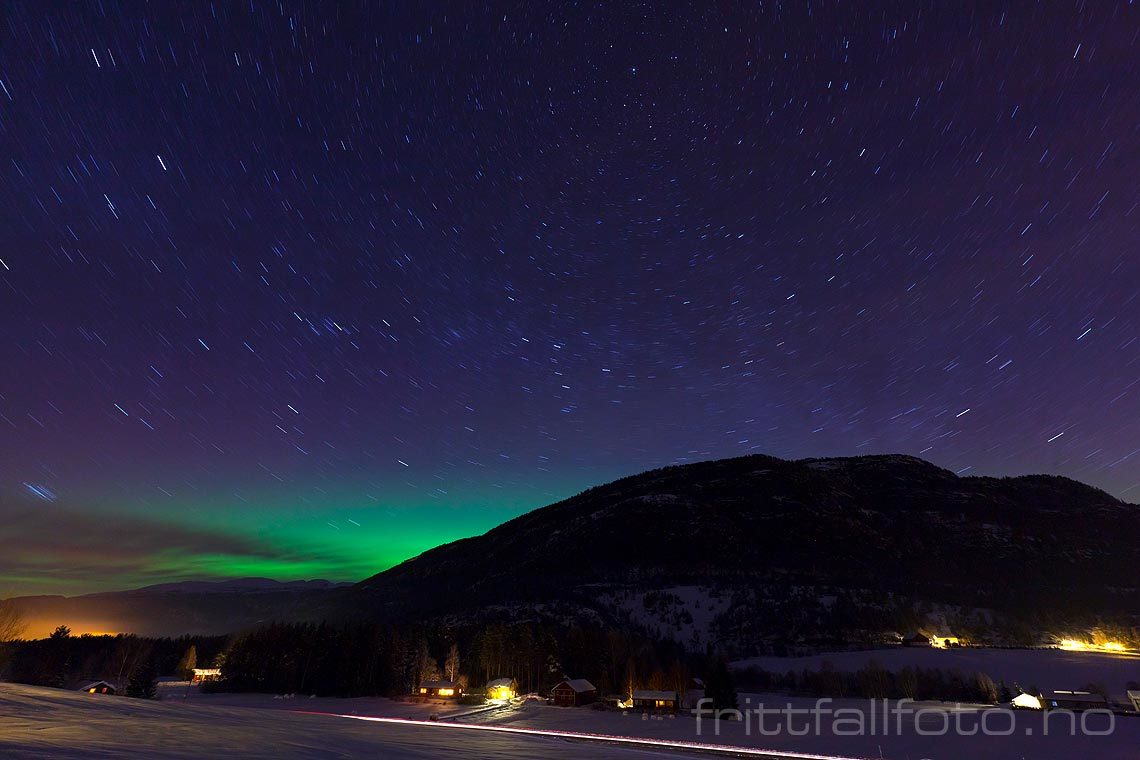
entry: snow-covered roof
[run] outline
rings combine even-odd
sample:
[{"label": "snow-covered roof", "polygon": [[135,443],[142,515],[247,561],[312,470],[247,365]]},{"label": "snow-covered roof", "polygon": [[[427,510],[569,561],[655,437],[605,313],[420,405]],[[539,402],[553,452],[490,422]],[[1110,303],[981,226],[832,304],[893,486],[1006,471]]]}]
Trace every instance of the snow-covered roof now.
[{"label": "snow-covered roof", "polygon": [[1079,691],[1058,690],[1051,692],[1048,699],[1056,701],[1059,700],[1070,702],[1092,703],[1103,704],[1106,700],[1102,695]]},{"label": "snow-covered roof", "polygon": [[497,678],[490,681],[486,684],[486,688],[509,687],[514,683],[514,679],[507,677],[500,677],[502,678]]},{"label": "snow-covered roof", "polygon": [[592,683],[585,679],[565,679],[558,686],[564,684],[576,692],[596,691],[596,687]]},{"label": "snow-covered roof", "polygon": [[660,690],[634,690],[632,694],[632,699],[657,700],[677,700],[677,692]]},{"label": "snow-covered roof", "polygon": [[445,688],[457,688],[457,684],[455,682],[446,680],[436,680],[432,681],[425,681],[420,683],[420,688],[438,689]]},{"label": "snow-covered roof", "polygon": [[101,679],[90,681],[81,681],[75,682],[73,689],[79,691],[87,691],[92,688],[109,687],[113,689],[114,685],[109,681]]}]

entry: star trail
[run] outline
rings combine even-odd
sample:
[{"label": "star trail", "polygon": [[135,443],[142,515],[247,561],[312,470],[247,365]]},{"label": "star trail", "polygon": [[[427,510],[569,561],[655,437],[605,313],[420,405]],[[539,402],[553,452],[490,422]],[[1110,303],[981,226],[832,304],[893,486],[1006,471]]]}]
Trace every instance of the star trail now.
[{"label": "star trail", "polygon": [[1140,498],[1140,95],[1136,81],[1140,20],[1132,3],[967,4],[699,3],[301,3],[253,2],[8,3],[0,16],[0,497],[0,593],[68,593],[172,580],[247,575],[352,580],[600,482],[656,466],[753,453],[795,457],[894,452],[915,454],[963,475],[1047,472],[1079,478],[1132,502]]}]

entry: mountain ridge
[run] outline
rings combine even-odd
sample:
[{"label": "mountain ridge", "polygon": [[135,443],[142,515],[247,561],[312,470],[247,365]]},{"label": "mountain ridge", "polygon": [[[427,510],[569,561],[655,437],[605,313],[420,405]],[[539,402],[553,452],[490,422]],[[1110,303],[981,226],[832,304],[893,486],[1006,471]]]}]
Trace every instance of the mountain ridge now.
[{"label": "mountain ridge", "polygon": [[[667,467],[616,480],[507,521],[482,535],[444,544],[361,582],[347,592],[353,606],[386,618],[476,615],[489,608],[525,614],[529,605],[573,610],[570,616],[621,624],[621,615],[602,599],[705,585],[724,590],[732,597],[725,614],[772,636],[779,630],[777,621],[747,622],[788,601],[791,589],[815,589],[822,596],[859,597],[858,607],[889,599],[990,610],[1025,620],[1032,604],[1045,614],[1136,614],[1136,589],[1126,588],[1124,597],[1107,589],[1109,580],[1128,581],[1128,570],[1140,560],[1140,509],[1096,488],[1061,476],[963,477],[911,455],[785,459],[756,455]],[[821,620],[829,616],[817,609],[810,614]],[[692,608],[675,612],[692,618]]]}]

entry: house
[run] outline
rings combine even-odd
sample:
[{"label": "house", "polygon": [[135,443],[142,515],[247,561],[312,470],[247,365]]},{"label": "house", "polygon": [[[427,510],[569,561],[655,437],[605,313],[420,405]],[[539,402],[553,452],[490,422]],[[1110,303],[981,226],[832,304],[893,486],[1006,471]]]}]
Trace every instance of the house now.
[{"label": "house", "polygon": [[681,695],[682,703],[682,707],[687,710],[697,708],[699,701],[705,697],[705,684],[703,680],[699,678],[692,678],[689,682],[688,687],[683,695]]},{"label": "house", "polygon": [[497,700],[508,700],[515,697],[518,689],[518,685],[515,679],[508,677],[503,677],[489,681],[486,686],[486,695],[488,699]]},{"label": "house", "polygon": [[86,680],[75,682],[72,686],[73,690],[83,692],[94,694],[105,694],[112,695],[116,694],[116,689],[114,685],[105,680],[100,679],[98,680]]},{"label": "house", "polygon": [[908,634],[902,638],[902,645],[909,647],[915,646],[924,647],[933,646],[930,637],[925,634],[916,631]]},{"label": "house", "polygon": [[1131,706],[1131,709],[1136,712],[1140,712],[1140,691],[1136,690],[1128,690],[1126,693],[1127,698]]},{"label": "house", "polygon": [[191,683],[200,683],[221,680],[221,668],[192,668],[192,674]]},{"label": "house", "polygon": [[660,690],[634,690],[631,695],[633,708],[638,709],[660,711],[676,711],[679,702],[677,692]]},{"label": "house", "polygon": [[551,696],[554,704],[560,706],[577,706],[591,703],[597,700],[597,688],[586,679],[565,679],[558,684],[551,690]]},{"label": "house", "polygon": [[1055,709],[1063,709],[1077,711],[1096,709],[1108,709],[1108,703],[1103,695],[1082,691],[1057,690],[1050,693],[1043,701],[1048,708]]},{"label": "house", "polygon": [[425,681],[420,684],[417,690],[419,695],[429,698],[444,698],[446,699],[458,697],[462,694],[462,688],[455,682],[447,680],[437,680],[435,681]]},{"label": "house", "polygon": [[1038,696],[1024,692],[1023,691],[1011,700],[1011,705],[1013,709],[1027,709],[1038,710],[1043,709],[1044,705],[1042,699]]}]

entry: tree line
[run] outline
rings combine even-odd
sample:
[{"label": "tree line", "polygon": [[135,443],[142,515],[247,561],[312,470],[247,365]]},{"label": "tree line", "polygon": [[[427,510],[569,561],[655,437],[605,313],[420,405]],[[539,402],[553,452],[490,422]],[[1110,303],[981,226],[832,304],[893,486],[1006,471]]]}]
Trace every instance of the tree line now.
[{"label": "tree line", "polygon": [[221,667],[223,680],[202,685],[205,690],[220,691],[308,694],[340,697],[409,695],[424,681],[448,679],[477,694],[489,680],[506,676],[517,680],[520,691],[544,693],[564,678],[588,678],[601,694],[627,697],[637,688],[686,692],[695,676],[708,680],[720,706],[732,707],[736,700],[731,676],[723,660],[688,653],[681,645],[625,631],[544,623],[480,624],[453,627],[401,626],[364,623],[270,623],[229,636],[189,636],[157,639],[134,636],[74,636],[63,626],[46,639],[7,643],[8,663],[1,673],[10,681],[61,688],[81,679],[107,678],[121,693],[152,697],[157,676],[187,677],[192,667]]},{"label": "tree line", "polygon": [[873,660],[856,671],[838,670],[825,661],[819,670],[792,670],[782,673],[753,667],[739,672],[736,679],[745,687],[757,691],[779,691],[815,697],[849,697],[873,699],[903,699],[994,704],[1012,699],[1015,695],[1009,686],[981,672],[963,674],[955,669],[947,671],[937,668],[906,667],[896,672],[887,670]]},{"label": "tree line", "polygon": [[564,678],[587,678],[604,694],[627,696],[632,689],[659,689],[686,692],[694,676],[702,675],[712,667],[704,656],[692,656],[676,643],[657,641],[624,631],[579,627],[562,627],[539,623],[473,625],[453,628],[401,627],[367,623],[274,623],[234,636],[222,656],[223,680],[208,687],[215,690],[251,691],[349,697],[372,695],[397,696],[410,694],[421,682],[442,679],[455,681],[471,691],[481,692],[482,686],[494,678],[513,677],[522,692],[544,692]]},{"label": "tree line", "polygon": [[195,654],[194,662],[209,664],[218,658],[227,643],[226,636],[186,636],[175,638],[146,638],[129,634],[73,636],[67,626],[59,626],[49,637],[37,640],[13,641],[0,645],[3,649],[1,674],[5,680],[28,684],[63,688],[84,680],[106,679],[121,692],[144,691],[140,696],[150,696],[155,678],[163,675],[186,676],[188,654],[192,649]]}]

